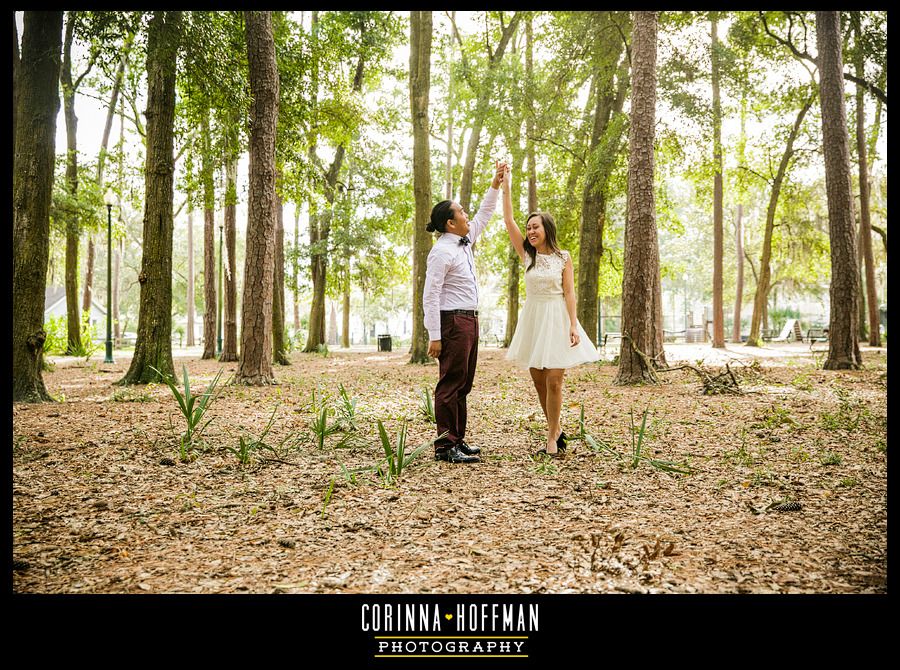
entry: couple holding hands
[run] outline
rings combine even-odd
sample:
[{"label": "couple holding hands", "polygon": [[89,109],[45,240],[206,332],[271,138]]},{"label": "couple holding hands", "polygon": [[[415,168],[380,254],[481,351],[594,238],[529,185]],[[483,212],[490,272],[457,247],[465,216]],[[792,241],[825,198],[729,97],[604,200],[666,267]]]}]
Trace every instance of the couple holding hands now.
[{"label": "couple holding hands", "polygon": [[537,453],[561,458],[566,447],[566,436],[560,425],[563,379],[566,368],[599,360],[599,354],[577,320],[573,265],[569,253],[558,248],[554,219],[545,211],[528,214],[524,236],[514,220],[510,188],[511,172],[508,164],[497,162],[495,176],[473,220],[457,202],[446,200],[434,205],[426,230],[441,234],[428,255],[424,295],[424,323],[429,335],[429,354],[439,361],[439,379],[433,395],[437,433],[446,435],[435,442],[435,458],[453,463],[478,463],[481,449],[465,442],[467,419],[466,398],[472,388],[477,360],[479,332],[478,323],[478,289],[472,245],[491,219],[502,184],[504,219],[510,241],[525,269],[526,298],[506,357],[522,369],[529,371],[548,425],[546,446]]}]

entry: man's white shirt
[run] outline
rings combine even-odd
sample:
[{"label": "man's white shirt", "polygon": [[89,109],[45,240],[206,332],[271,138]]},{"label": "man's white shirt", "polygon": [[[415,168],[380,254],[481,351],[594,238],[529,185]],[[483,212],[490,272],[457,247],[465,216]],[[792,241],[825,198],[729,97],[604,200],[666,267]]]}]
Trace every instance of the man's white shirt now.
[{"label": "man's white shirt", "polygon": [[450,233],[443,233],[435,243],[428,256],[426,266],[426,275],[423,299],[424,317],[424,325],[429,334],[429,340],[441,340],[440,311],[457,309],[470,310],[478,310],[478,290],[472,246],[489,221],[496,206],[499,190],[490,187],[484,197],[478,212],[470,222],[469,244],[460,244],[461,236]]}]

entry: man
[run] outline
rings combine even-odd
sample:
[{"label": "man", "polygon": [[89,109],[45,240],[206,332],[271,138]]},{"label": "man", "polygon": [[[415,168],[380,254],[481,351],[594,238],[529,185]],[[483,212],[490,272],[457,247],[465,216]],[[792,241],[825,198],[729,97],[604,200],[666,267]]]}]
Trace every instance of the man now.
[{"label": "man", "polygon": [[467,418],[466,398],[472,388],[477,360],[479,330],[478,325],[478,289],[472,245],[490,219],[495,207],[506,164],[498,162],[492,183],[474,219],[470,222],[467,214],[458,203],[448,200],[440,202],[433,209],[427,231],[442,233],[428,255],[423,302],[425,327],[429,334],[429,355],[439,360],[439,378],[434,394],[435,414],[438,434],[447,434],[435,442],[435,458],[453,463],[479,463],[480,448],[468,445],[465,441]]}]

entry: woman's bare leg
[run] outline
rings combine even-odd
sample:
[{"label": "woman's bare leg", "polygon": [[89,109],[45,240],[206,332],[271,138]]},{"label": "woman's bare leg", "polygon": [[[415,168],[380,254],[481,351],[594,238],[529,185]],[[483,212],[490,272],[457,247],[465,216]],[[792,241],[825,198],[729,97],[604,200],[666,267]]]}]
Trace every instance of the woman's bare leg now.
[{"label": "woman's bare leg", "polygon": [[548,422],[547,445],[546,449],[548,453],[555,453],[557,449],[557,440],[561,432],[560,421],[562,402],[562,390],[564,374],[564,369],[546,369],[546,407],[545,412]]},{"label": "woman's bare leg", "polygon": [[547,398],[546,375],[546,369],[529,368],[529,371],[533,380],[535,388],[538,394],[540,404],[546,419],[547,417],[546,398]]}]

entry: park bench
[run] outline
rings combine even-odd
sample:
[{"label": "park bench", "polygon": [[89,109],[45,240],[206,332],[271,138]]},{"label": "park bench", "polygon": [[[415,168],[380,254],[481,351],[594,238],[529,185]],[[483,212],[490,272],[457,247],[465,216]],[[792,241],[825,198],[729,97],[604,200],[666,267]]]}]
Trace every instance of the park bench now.
[{"label": "park bench", "polygon": [[820,327],[812,327],[808,329],[806,336],[810,346],[810,350],[812,350],[814,343],[820,341],[828,341],[828,328]]}]

